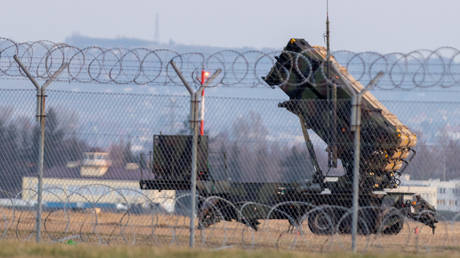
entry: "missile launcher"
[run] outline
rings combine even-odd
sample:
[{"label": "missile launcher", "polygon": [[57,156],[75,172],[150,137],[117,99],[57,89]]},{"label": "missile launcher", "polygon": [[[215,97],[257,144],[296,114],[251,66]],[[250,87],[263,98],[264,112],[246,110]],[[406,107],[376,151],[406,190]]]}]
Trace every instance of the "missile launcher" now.
[{"label": "missile launcher", "polygon": [[[350,189],[353,158],[353,133],[351,129],[351,102],[354,95],[358,94],[364,89],[363,85],[350,74],[345,67],[339,64],[333,56],[328,56],[325,47],[312,47],[304,39],[291,39],[280,56],[276,57],[277,61],[269,73],[264,79],[269,86],[281,88],[291,99],[278,105],[285,108],[300,117],[304,122],[306,127],[314,131],[328,146],[328,151],[336,151],[335,155],[341,160],[347,174],[342,180],[342,191]],[[361,131],[361,191],[381,190],[385,188],[396,188],[399,182],[398,177],[409,163],[414,154],[413,148],[417,141],[416,135],[368,91],[363,94],[362,102]],[[336,91],[336,97],[332,98],[330,92],[333,87]],[[316,177],[321,179],[321,174]]]},{"label": "missile launcher", "polygon": [[[278,105],[298,116],[308,151],[313,164],[313,171],[305,171],[305,175],[313,175],[311,180],[290,183],[272,182],[236,182],[225,180],[216,180],[207,166],[208,154],[208,141],[206,136],[200,136],[197,147],[197,174],[198,212],[199,228],[208,227],[223,220],[241,222],[257,231],[260,220],[287,219],[291,226],[297,227],[306,222],[311,232],[317,234],[351,233],[351,214],[349,210],[352,206],[353,135],[351,124],[352,97],[364,89],[363,85],[321,47],[311,47],[304,39],[291,39],[283,51],[276,59],[277,61],[264,79],[268,85],[283,90],[290,99]],[[359,205],[364,208],[358,212],[358,234],[398,234],[403,227],[405,218],[410,218],[431,227],[434,233],[437,221],[435,208],[422,198],[414,193],[387,191],[388,188],[397,188],[399,183],[398,177],[415,155],[416,135],[370,93],[366,92],[362,97]],[[174,190],[186,190],[191,188],[191,135],[155,135],[151,162],[144,168],[150,168],[153,179],[141,179],[140,184],[141,189]],[[345,174],[336,180],[330,180],[320,168],[310,136],[311,130],[328,145],[329,168],[336,167],[340,158]]]}]

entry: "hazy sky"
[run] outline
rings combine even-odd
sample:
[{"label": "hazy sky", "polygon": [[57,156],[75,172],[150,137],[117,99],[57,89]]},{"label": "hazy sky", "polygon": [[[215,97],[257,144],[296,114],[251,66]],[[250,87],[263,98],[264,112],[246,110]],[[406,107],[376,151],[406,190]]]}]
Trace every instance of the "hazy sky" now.
[{"label": "hazy sky", "polygon": [[[326,0],[234,0],[230,1],[208,0],[128,0],[76,0],[72,1],[60,0],[2,0],[1,5],[0,25],[1,29],[0,37],[7,37],[19,41],[45,39],[55,41],[62,41],[74,32],[95,37],[111,37],[124,36],[154,40],[155,13],[160,14],[160,41],[167,42],[171,39],[179,43],[234,47],[248,46],[281,48],[290,37],[302,37],[314,44],[323,44],[325,24]],[[455,0],[329,0],[332,35],[332,49],[347,49],[356,51],[373,50],[386,52],[399,51],[405,52],[421,48],[433,49],[442,46],[452,46],[460,48],[460,34],[458,30],[460,23],[460,1]]]}]

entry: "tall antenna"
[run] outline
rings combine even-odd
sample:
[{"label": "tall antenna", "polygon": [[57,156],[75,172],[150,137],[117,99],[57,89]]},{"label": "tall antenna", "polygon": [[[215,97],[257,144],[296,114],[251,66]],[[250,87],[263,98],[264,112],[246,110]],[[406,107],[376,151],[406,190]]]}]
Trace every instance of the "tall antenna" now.
[{"label": "tall antenna", "polygon": [[329,6],[328,4],[329,0],[327,0],[326,5],[327,3],[326,14],[326,40],[327,54],[328,70],[329,70],[330,52],[330,36],[329,23],[328,6]]},{"label": "tall antenna", "polygon": [[[336,142],[337,138],[336,134],[337,122],[337,89],[335,83],[332,83],[332,85],[328,85],[328,101],[330,106],[330,110],[331,126],[333,128],[331,136],[331,140],[330,149],[328,157],[328,168],[337,168],[337,147]],[[327,79],[331,84],[330,68],[331,63],[330,60],[331,56],[330,51],[330,31],[329,24],[330,26],[329,17],[329,6],[328,4],[329,0],[327,0],[326,3],[327,4],[326,9],[326,46],[327,50],[326,61],[326,75]]]},{"label": "tall antenna", "polygon": [[159,43],[159,15],[157,11],[156,15],[155,24],[154,40],[157,43]]}]

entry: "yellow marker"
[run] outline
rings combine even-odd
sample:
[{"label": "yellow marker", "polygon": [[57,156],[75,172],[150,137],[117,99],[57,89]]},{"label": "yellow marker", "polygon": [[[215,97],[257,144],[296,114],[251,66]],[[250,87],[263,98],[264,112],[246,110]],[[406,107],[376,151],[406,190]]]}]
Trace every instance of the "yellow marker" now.
[{"label": "yellow marker", "polygon": [[291,38],[290,41],[291,45],[292,44],[296,42],[295,38]]}]

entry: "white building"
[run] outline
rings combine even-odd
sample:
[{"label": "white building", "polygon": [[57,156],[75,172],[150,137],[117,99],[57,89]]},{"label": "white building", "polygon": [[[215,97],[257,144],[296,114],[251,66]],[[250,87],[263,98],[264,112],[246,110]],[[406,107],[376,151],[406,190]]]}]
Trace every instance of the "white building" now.
[{"label": "white building", "polygon": [[[138,167],[134,164],[129,163],[124,167],[113,167],[108,157],[108,154],[103,152],[84,153],[84,159],[80,162],[75,162],[67,164],[67,166],[49,168],[44,170],[43,186],[43,200],[45,204],[53,204],[58,205],[66,203],[68,208],[74,205],[84,206],[87,204],[109,205],[107,204],[120,205],[132,204],[145,205],[155,205],[169,212],[174,212],[176,193],[174,190],[140,190],[139,182],[141,175]],[[37,197],[37,189],[38,181],[37,177],[23,177],[23,182],[22,201],[36,201]]]},{"label": "white building", "polygon": [[431,185],[436,187],[438,193],[437,204],[438,209],[441,210],[455,211],[456,212],[460,211],[460,180],[441,181],[438,179],[432,180]]},{"label": "white building", "polygon": [[401,179],[401,184],[397,191],[405,191],[420,194],[422,198],[426,199],[429,203],[435,206],[437,210],[451,211],[456,212],[460,212],[460,180],[441,181],[440,179],[418,180],[410,180],[409,175],[404,175]]}]

